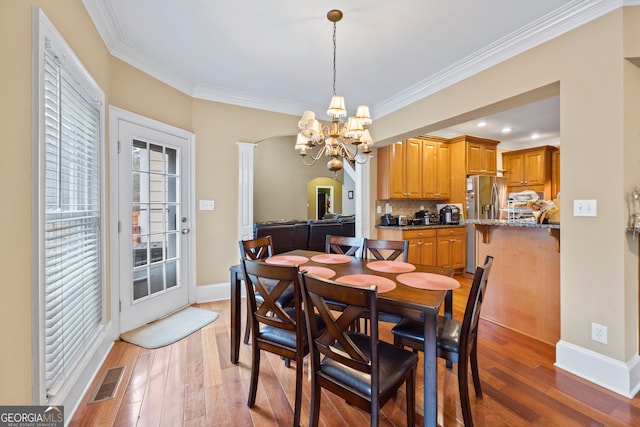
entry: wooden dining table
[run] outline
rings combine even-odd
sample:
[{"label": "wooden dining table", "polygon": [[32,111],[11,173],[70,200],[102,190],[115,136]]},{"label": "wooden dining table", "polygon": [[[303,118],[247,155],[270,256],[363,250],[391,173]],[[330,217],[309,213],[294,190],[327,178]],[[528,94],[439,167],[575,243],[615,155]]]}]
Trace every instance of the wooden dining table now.
[{"label": "wooden dining table", "polygon": [[[280,254],[265,261],[273,264],[293,262],[299,265],[300,270],[307,270],[311,274],[328,273],[325,268],[336,273],[329,279],[339,281],[346,280],[351,278],[378,281],[386,286],[378,286],[378,295],[377,302],[379,311],[394,314],[424,322],[424,425],[436,427],[437,423],[437,357],[436,338],[438,313],[444,302],[446,316],[451,318],[452,306],[452,290],[455,286],[452,268],[402,263],[396,265],[378,262],[379,260],[354,257],[343,258],[334,254],[304,250],[295,250]],[[242,271],[240,265],[230,267],[231,277],[231,361],[234,365],[238,361],[241,331],[241,293]],[[433,277],[433,287],[426,282],[415,281],[416,277]],[[454,283],[453,287],[441,286],[443,282]],[[415,267],[408,272],[409,265]]]}]

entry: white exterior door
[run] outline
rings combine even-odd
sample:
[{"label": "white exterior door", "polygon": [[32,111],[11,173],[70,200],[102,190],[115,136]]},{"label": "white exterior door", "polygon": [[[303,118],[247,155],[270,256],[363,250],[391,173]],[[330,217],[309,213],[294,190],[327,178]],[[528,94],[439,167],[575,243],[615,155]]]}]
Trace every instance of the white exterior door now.
[{"label": "white exterior door", "polygon": [[176,134],[124,120],[118,120],[119,151],[118,156],[118,247],[120,314],[120,330],[124,332],[150,322],[188,305],[195,296],[190,294],[190,278],[192,251],[191,215],[189,164],[191,157],[191,140]]}]

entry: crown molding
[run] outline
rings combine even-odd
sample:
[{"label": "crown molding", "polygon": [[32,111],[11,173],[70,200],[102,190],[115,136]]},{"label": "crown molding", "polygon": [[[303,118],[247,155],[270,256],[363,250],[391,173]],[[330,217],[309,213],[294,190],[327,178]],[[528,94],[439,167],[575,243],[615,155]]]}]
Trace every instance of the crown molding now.
[{"label": "crown molding", "polygon": [[112,53],[112,51],[124,38],[123,33],[108,2],[104,2],[99,0],[83,0],[83,4],[108,50]]},{"label": "crown molding", "polygon": [[312,109],[308,104],[297,103],[292,101],[278,98],[266,97],[259,97],[254,94],[232,90],[224,88],[198,84],[190,95],[196,98],[211,101],[230,104],[245,107],[270,111],[274,112],[299,116],[302,111]]},{"label": "crown molding", "polygon": [[[575,0],[527,25],[430,76],[418,83],[372,107],[372,114],[379,118],[389,114],[532,48],[559,36],[620,7],[640,5],[640,0]],[[109,3],[98,0],[83,0],[86,9],[110,53],[116,57],[184,93],[195,98],[287,114],[298,115],[311,106],[276,98],[262,97],[218,87],[212,87],[188,81],[173,73],[148,58],[145,54],[134,49],[125,42],[126,37],[118,25]]]},{"label": "crown molding", "polygon": [[[622,6],[623,0],[575,0],[564,6],[521,28],[432,75],[413,86],[376,105],[372,109],[376,117],[382,117],[465,79],[532,48],[559,36]],[[639,4],[640,0],[632,0]]]}]

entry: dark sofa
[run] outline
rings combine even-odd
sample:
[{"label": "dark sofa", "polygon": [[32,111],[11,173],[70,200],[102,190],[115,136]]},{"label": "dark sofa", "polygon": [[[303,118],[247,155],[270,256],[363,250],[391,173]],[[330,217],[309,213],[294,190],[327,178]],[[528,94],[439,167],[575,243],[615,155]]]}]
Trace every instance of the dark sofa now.
[{"label": "dark sofa", "polygon": [[355,218],[352,216],[342,216],[330,219],[299,221],[295,220],[291,221],[274,221],[254,223],[254,238],[271,235],[274,248],[274,255],[296,249],[305,249],[324,252],[325,246],[326,235],[355,236]]}]

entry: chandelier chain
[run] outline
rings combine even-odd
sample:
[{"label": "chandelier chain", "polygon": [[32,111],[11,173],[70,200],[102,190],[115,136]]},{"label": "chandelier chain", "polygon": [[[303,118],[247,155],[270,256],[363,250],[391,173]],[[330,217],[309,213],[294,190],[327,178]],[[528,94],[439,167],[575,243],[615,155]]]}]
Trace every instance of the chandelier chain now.
[{"label": "chandelier chain", "polygon": [[333,22],[333,94],[335,97],[336,93],[336,22]]}]

